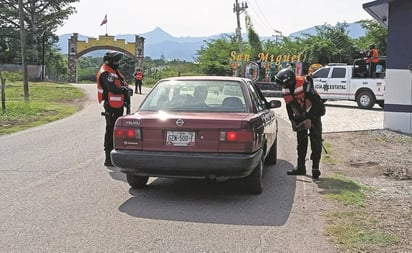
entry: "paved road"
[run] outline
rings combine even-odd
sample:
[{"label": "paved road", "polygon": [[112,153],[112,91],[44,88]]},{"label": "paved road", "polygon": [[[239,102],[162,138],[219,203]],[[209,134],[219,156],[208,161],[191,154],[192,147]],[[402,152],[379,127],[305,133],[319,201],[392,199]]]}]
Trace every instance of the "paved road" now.
[{"label": "paved road", "polygon": [[[325,103],[326,107],[326,115],[322,118],[323,128],[323,132],[335,132],[354,131],[376,129],[383,129],[383,121],[384,113],[383,109],[376,105],[371,109],[367,110],[358,108],[356,102],[352,101],[328,101]],[[282,110],[277,111],[282,119],[288,120],[286,111],[284,103],[282,105]],[[277,98],[267,98],[270,99],[275,99],[280,100]]]},{"label": "paved road", "polygon": [[[293,167],[295,159],[294,135],[287,121],[280,120],[278,165],[266,168],[264,181],[265,187],[263,194],[256,196],[239,193],[240,189],[236,182],[215,184],[202,181],[159,179],[153,180],[147,189],[139,191],[131,190],[125,180],[125,176],[116,169],[108,169],[103,166],[103,143],[104,119],[100,116],[101,106],[96,104],[95,85],[77,85],[89,94],[90,100],[82,111],[65,119],[17,133],[0,137],[0,252],[218,252],[336,252],[335,247],[323,236],[323,219],[320,214],[325,206],[319,204],[322,197],[317,194],[317,185],[308,177],[287,177],[285,171]],[[334,117],[332,111],[349,110],[349,116],[359,109],[347,107],[327,106],[328,114],[325,118],[325,128],[329,129],[329,120],[338,126],[339,117]],[[137,107],[143,96],[136,94],[133,98],[133,108]],[[285,112],[283,108],[278,110],[280,115]],[[382,111],[375,111],[379,116]]]}]

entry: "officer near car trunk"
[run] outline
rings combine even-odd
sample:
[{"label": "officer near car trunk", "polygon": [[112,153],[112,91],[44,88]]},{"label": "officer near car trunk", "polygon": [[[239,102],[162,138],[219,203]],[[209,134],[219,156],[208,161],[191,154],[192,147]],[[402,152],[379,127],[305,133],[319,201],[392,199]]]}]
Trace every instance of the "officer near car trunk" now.
[{"label": "officer near car trunk", "polygon": [[290,119],[292,125],[292,129],[297,133],[297,149],[298,163],[296,168],[291,170],[287,171],[287,175],[306,175],[306,165],[305,167],[308,144],[308,137],[309,135],[311,145],[312,175],[313,179],[318,179],[321,173],[319,166],[322,149],[322,129],[321,116],[325,114],[324,107],[313,85],[313,82],[310,76],[304,77],[300,76],[296,77],[294,71],[289,68],[286,68],[281,70],[276,74],[275,79],[282,87],[282,95],[285,101],[289,119]]},{"label": "officer near car trunk", "polygon": [[108,51],[103,58],[103,64],[99,70],[96,77],[98,94],[98,101],[99,103],[103,102],[105,112],[101,114],[105,116],[106,124],[106,128],[104,140],[105,159],[104,164],[106,166],[113,166],[111,161],[110,154],[113,148],[113,131],[116,120],[123,115],[125,105],[126,106],[130,106],[130,95],[133,94],[133,90],[129,88],[127,83],[123,75],[119,70],[120,61],[123,55],[122,53],[114,51]]}]

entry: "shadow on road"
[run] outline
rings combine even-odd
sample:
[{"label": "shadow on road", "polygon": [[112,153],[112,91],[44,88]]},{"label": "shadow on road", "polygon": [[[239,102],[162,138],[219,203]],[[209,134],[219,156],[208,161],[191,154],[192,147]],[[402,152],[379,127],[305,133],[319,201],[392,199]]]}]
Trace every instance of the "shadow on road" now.
[{"label": "shadow on road", "polygon": [[157,179],[145,188],[137,190],[130,188],[130,192],[133,196],[120,206],[119,210],[132,216],[141,218],[167,220],[220,224],[266,226],[281,226],[287,223],[293,203],[296,185],[296,177],[286,176],[286,170],[294,166],[284,160],[279,160],[276,166],[266,166],[264,178],[264,192],[259,195],[252,195],[245,193],[241,179],[224,182],[213,182],[202,180]]},{"label": "shadow on road", "polygon": [[114,179],[120,181],[127,182],[126,177],[126,175],[124,173],[120,172],[120,169],[116,167],[107,167],[105,168],[109,171],[109,175]]}]

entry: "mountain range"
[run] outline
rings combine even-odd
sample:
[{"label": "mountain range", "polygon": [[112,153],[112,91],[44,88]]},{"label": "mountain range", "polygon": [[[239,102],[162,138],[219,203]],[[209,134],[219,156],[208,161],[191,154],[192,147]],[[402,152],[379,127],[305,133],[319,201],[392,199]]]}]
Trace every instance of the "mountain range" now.
[{"label": "mountain range", "polygon": [[[145,33],[139,35],[145,38],[145,46],[144,50],[145,56],[148,56],[153,59],[158,59],[163,58],[167,60],[174,60],[174,59],[191,62],[195,61],[197,55],[197,51],[204,45],[206,41],[219,38],[225,35],[225,33],[210,36],[198,37],[174,37],[159,27],[157,27],[152,31]],[[347,29],[349,37],[358,38],[365,35],[366,31],[359,23],[349,23]],[[59,36],[59,41],[57,45],[63,55],[68,53],[68,40],[73,34],[64,34]],[[299,37],[305,34],[316,34],[316,26],[307,29],[295,32],[289,35],[290,38]],[[114,36],[117,39],[123,39],[127,42],[135,42],[135,34],[119,34]],[[105,50],[99,50],[86,54],[86,56],[103,56]],[[88,36],[79,34],[78,36],[79,40],[87,40]],[[273,37],[261,37],[260,40],[273,40]],[[243,33],[244,41],[247,40],[247,35]]]}]

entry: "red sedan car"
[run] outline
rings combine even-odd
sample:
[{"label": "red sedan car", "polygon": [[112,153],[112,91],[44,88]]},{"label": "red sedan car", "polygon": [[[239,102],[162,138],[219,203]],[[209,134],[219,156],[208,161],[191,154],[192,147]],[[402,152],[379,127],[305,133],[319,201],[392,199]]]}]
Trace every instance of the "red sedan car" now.
[{"label": "red sedan car", "polygon": [[160,80],[153,88],[135,113],[121,117],[116,122],[114,132],[114,150],[110,153],[113,164],[126,174],[129,185],[134,188],[141,188],[146,185],[149,177],[201,178],[215,180],[224,180],[234,178],[244,178],[247,190],[252,193],[260,194],[263,189],[262,179],[264,163],[275,164],[277,159],[277,141],[278,123],[273,108],[281,107],[281,102],[276,100],[268,102],[259,89],[251,80],[237,77],[197,76],[199,77],[177,77]]}]

